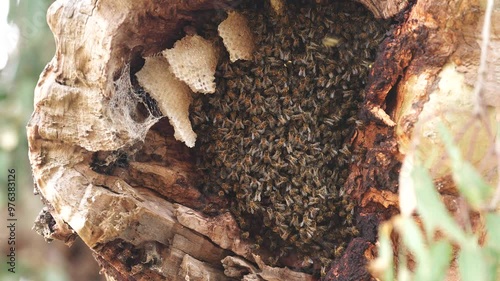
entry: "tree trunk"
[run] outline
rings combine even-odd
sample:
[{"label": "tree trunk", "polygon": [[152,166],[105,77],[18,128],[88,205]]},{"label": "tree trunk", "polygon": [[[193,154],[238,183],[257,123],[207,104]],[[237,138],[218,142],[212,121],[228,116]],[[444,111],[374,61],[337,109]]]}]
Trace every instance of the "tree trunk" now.
[{"label": "tree trunk", "polygon": [[[229,212],[218,213],[213,210],[225,202],[217,196],[206,195],[195,186],[197,171],[190,149],[175,139],[173,130],[166,119],[159,120],[159,115],[149,114],[143,104],[152,98],[134,95],[131,89],[137,86],[130,79],[130,73],[140,70],[142,57],[155,55],[176,42],[187,23],[198,22],[212,11],[231,8],[229,2],[204,0],[180,1],[123,0],[79,1],[55,1],[48,11],[48,22],[56,40],[56,54],[41,75],[35,91],[35,108],[27,129],[31,161],[36,187],[50,214],[35,224],[45,237],[62,240],[69,244],[78,236],[88,245],[109,280],[316,280],[318,276],[303,272],[292,257],[275,267],[266,262],[277,252],[253,246],[255,237],[243,238],[238,223]],[[474,0],[458,1],[419,0],[415,1],[361,1],[376,17],[391,18],[396,22],[381,45],[365,89],[366,97],[360,113],[366,124],[352,135],[352,145],[360,151],[358,160],[350,165],[345,191],[355,204],[356,225],[361,234],[349,241],[344,253],[334,260],[324,280],[370,280],[370,275],[363,269],[367,261],[373,258],[378,224],[398,212],[398,178],[401,161],[412,148],[411,140],[417,138],[433,153],[440,153],[440,144],[435,134],[438,117],[451,110],[455,113],[443,119],[447,122],[465,124],[463,112],[471,113],[473,109],[472,87],[476,78],[483,10],[479,2]],[[497,106],[500,100],[492,95],[500,80],[500,11],[494,12],[487,76],[483,86],[483,99],[488,105]],[[445,172],[439,169],[432,164],[446,198],[457,195]],[[484,158],[484,151],[473,156],[476,162]],[[450,107],[459,102],[461,113]],[[462,126],[453,126],[458,132]]]}]

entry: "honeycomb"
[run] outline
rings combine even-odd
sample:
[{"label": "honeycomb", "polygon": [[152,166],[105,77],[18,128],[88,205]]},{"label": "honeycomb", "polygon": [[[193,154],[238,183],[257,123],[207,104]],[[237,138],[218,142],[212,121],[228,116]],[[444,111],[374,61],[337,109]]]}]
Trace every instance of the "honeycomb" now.
[{"label": "honeycomb", "polygon": [[160,109],[168,118],[175,131],[174,135],[175,139],[183,142],[189,147],[194,147],[195,142],[197,137],[192,128],[189,118],[189,107],[192,101],[191,92],[188,86],[183,82],[177,79],[169,69],[169,65],[168,60],[161,56],[155,57],[146,57],[144,66],[136,75],[139,83],[157,102]]},{"label": "honeycomb", "polygon": [[198,35],[188,35],[175,43],[173,48],[164,50],[163,54],[168,60],[171,70],[176,77],[187,84],[192,91],[202,93],[214,93],[216,88],[214,75],[217,64],[217,52],[211,42]]},{"label": "honeycomb", "polygon": [[239,60],[251,60],[254,49],[254,40],[253,35],[248,25],[248,21],[242,14],[235,12],[229,12],[227,19],[222,22],[218,27],[218,31],[229,54],[230,60],[232,62]]}]

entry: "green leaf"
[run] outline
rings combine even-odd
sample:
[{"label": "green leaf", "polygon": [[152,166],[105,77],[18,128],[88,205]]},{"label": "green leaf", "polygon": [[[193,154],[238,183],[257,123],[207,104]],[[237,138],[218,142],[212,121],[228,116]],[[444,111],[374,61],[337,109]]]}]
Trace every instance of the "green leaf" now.
[{"label": "green leaf", "polygon": [[444,280],[447,272],[450,265],[450,262],[452,258],[452,247],[449,241],[438,241],[430,246],[430,254],[431,258],[432,278],[437,281]]},{"label": "green leaf", "polygon": [[486,214],[486,227],[488,235],[488,239],[487,244],[493,251],[495,251],[497,256],[500,256],[500,215],[497,213],[490,213]]},{"label": "green leaf", "polygon": [[452,164],[453,173],[453,177],[461,194],[466,198],[468,202],[475,210],[479,210],[487,201],[491,197],[491,193],[493,189],[485,182],[483,178],[471,164],[467,162],[460,163],[456,163]]},{"label": "green leaf", "polygon": [[397,280],[400,281],[409,281],[413,280],[412,278],[412,274],[410,270],[408,269],[406,265],[404,267],[400,267],[398,270],[398,276]]},{"label": "green leaf", "polygon": [[488,235],[487,241],[485,246],[485,250],[488,258],[489,266],[489,271],[491,276],[490,280],[499,280],[500,276],[500,217],[500,213],[487,213],[485,217],[486,230]]},{"label": "green leaf", "polygon": [[469,203],[475,210],[479,210],[482,205],[490,198],[492,190],[491,186],[485,182],[483,178],[471,164],[463,159],[462,155],[458,147],[454,143],[450,131],[442,124],[440,124],[439,129],[441,137],[442,138],[451,161],[453,178],[461,194],[466,198]]},{"label": "green leaf", "polygon": [[461,245],[461,250],[459,254],[458,260],[459,270],[461,277],[461,281],[492,281],[489,272],[486,259],[481,249],[474,239],[469,239],[465,244]]},{"label": "green leaf", "polygon": [[384,281],[394,281],[394,266],[393,261],[394,257],[391,239],[390,236],[392,232],[392,223],[386,222],[380,225],[378,233],[378,257],[369,264],[369,268],[371,272],[379,278]]},{"label": "green leaf", "polygon": [[442,230],[458,243],[462,243],[466,240],[466,236],[462,230],[453,219],[440,199],[439,195],[435,189],[433,182],[427,170],[420,165],[416,165],[412,171],[412,175],[415,185],[415,191],[417,199],[417,210],[421,217],[428,237],[432,237],[436,229]]},{"label": "green leaf", "polygon": [[496,277],[500,275],[500,253],[490,247],[486,246],[484,249],[484,254],[488,263],[488,271],[490,275],[490,280],[500,280]]},{"label": "green leaf", "polygon": [[429,263],[430,254],[425,243],[424,238],[420,229],[412,218],[406,217],[399,217],[395,222],[397,228],[402,237],[404,244],[412,253],[415,257],[417,263],[427,265],[428,261]]},{"label": "green leaf", "polygon": [[[416,264],[414,270],[414,280],[439,281],[444,280],[448,268],[452,257],[452,247],[450,242],[446,241],[439,241],[428,246],[424,240],[421,230],[413,219],[405,217],[397,221],[396,224],[401,235],[405,246],[409,249],[415,258]],[[404,264],[398,273],[398,280],[400,280],[402,276],[407,276]]]}]

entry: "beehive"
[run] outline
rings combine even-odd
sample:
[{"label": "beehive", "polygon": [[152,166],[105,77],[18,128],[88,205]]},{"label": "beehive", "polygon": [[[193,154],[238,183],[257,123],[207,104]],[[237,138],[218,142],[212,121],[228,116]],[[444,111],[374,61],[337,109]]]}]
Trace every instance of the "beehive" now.
[{"label": "beehive", "polygon": [[[340,254],[348,241],[359,233],[353,220],[354,206],[343,194],[343,185],[347,177],[349,164],[356,160],[356,153],[351,149],[350,140],[356,128],[362,125],[357,116],[363,97],[363,89],[370,67],[387,26],[381,21],[377,21],[358,5],[353,3],[330,3],[324,6],[305,1],[293,4],[289,3],[281,16],[269,7],[264,11],[251,4],[245,4],[237,11],[246,17],[255,41],[255,53],[250,61],[236,61],[231,53],[218,67],[216,75],[216,92],[209,97],[196,96],[191,107],[191,118],[194,129],[201,137],[195,149],[198,159],[197,165],[206,174],[201,188],[210,194],[218,194],[230,200],[232,212],[247,235],[255,237],[258,245],[273,250],[281,249],[280,254],[272,263],[279,264],[278,259],[292,253],[300,253],[304,267],[317,272],[321,266],[326,267],[331,260]],[[324,44],[328,39],[334,38],[336,44]]]}]

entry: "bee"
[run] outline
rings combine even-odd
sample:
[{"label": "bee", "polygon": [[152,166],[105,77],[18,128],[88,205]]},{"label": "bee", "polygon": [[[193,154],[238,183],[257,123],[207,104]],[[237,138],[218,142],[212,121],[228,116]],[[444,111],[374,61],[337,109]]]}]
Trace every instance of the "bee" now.
[{"label": "bee", "polygon": [[290,232],[288,229],[281,229],[280,233],[280,237],[284,240],[288,240],[287,239],[291,233]]},{"label": "bee", "polygon": [[293,211],[298,213],[302,213],[303,211],[302,207],[303,208],[301,205],[296,204],[296,205],[293,206]]},{"label": "bee", "polygon": [[339,247],[335,247],[335,249],[333,255],[335,258],[339,258],[342,254],[344,251],[344,247],[342,246],[337,246]]},{"label": "bee", "polygon": [[297,213],[293,213],[292,216],[292,218],[290,222],[291,225],[296,227],[297,229],[300,225]]},{"label": "bee", "polygon": [[263,219],[264,226],[269,227],[271,227],[271,221],[266,215]]},{"label": "bee", "polygon": [[318,197],[324,200],[328,194],[328,190],[327,190],[326,186],[322,186],[317,192]]},{"label": "bee", "polygon": [[276,147],[280,148],[284,146],[285,142],[285,139],[280,137],[281,138],[277,138],[275,141],[276,145]]},{"label": "bee", "polygon": [[[263,77],[264,75],[263,68],[259,66],[256,66],[251,69],[251,73],[252,73],[254,77]],[[256,80],[258,80],[257,78]]]},{"label": "bee", "polygon": [[253,201],[260,202],[261,202],[261,190],[257,190],[255,193],[255,195]]},{"label": "bee", "polygon": [[307,267],[313,264],[314,262],[311,258],[310,256],[304,256],[302,261],[301,264],[302,267]]},{"label": "bee", "polygon": [[345,144],[339,151],[346,156],[350,157],[351,156],[351,152],[347,146]]},{"label": "bee", "polygon": [[282,60],[289,61],[290,56],[290,52],[286,51],[284,51],[281,49],[279,49],[279,58]]},{"label": "bee", "polygon": [[284,185],[288,182],[288,179],[284,177],[279,176],[275,181],[276,186],[280,187]]},{"label": "bee", "polygon": [[325,221],[325,219],[323,215],[319,215],[316,217],[316,221],[319,223],[321,223]]},{"label": "bee", "polygon": [[284,222],[285,220],[285,216],[284,218],[283,213],[279,212],[275,212],[275,218],[277,222]]},{"label": "bee", "polygon": [[319,210],[321,209],[312,207],[310,208],[309,209],[309,215],[311,219],[315,219],[315,218],[318,214],[321,211]]},{"label": "bee", "polygon": [[[262,82],[262,87],[265,89],[273,91],[272,90],[274,89],[270,87],[273,83],[269,77],[270,76],[264,76]],[[273,92],[268,92],[264,91],[267,93],[272,93]],[[270,72],[268,71],[267,71],[265,72]],[[270,94],[266,94],[268,95]]]},{"label": "bee", "polygon": [[275,208],[278,212],[283,212],[283,214],[286,210],[286,205],[282,203],[275,203],[273,204]]},{"label": "bee", "polygon": [[248,230],[247,232],[243,232],[241,235],[241,238],[246,239],[248,239],[250,234],[249,234]]},{"label": "bee", "polygon": [[358,229],[354,227],[353,227],[350,234],[353,236],[359,236],[360,233]]},{"label": "bee", "polygon": [[242,200],[245,199],[246,195],[241,193],[237,193],[236,196],[236,197],[238,200]]},{"label": "bee", "polygon": [[249,201],[247,205],[248,211],[249,213],[253,214],[260,209],[260,208],[257,202],[253,201]]},{"label": "bee", "polygon": [[292,150],[290,143],[291,142],[284,142],[284,144],[282,146],[287,150],[285,151],[289,154],[284,158],[293,166],[296,166],[298,161],[296,157],[291,154]]},{"label": "bee", "polygon": [[277,256],[275,257],[269,257],[268,260],[269,264],[273,266],[277,264],[279,257]]},{"label": "bee", "polygon": [[294,200],[289,196],[291,195],[285,195],[284,197],[286,205],[288,206],[292,206],[294,204]]},{"label": "bee", "polygon": [[288,241],[291,241],[289,242],[293,244],[296,243],[298,241],[299,237],[297,234],[293,234],[290,236],[289,237]]},{"label": "bee", "polygon": [[245,128],[245,127],[241,119],[239,118],[237,118],[234,123],[233,126],[236,128],[234,129],[240,130]]},{"label": "bee", "polygon": [[310,186],[306,184],[302,186],[302,191],[305,193],[304,196],[307,196],[312,193],[312,190]]},{"label": "bee", "polygon": [[322,42],[325,47],[335,47],[341,43],[341,39],[337,37],[333,36],[325,36],[322,41]]},{"label": "bee", "polygon": [[262,160],[264,163],[268,164],[272,162],[271,158],[269,154],[269,151],[265,151]]},{"label": "bee", "polygon": [[268,207],[266,209],[267,217],[270,219],[274,219],[274,212],[272,208]]},{"label": "bee", "polygon": [[327,267],[329,266],[321,266],[320,271],[320,275],[321,277],[325,277],[327,273]]},{"label": "bee", "polygon": [[263,106],[257,106],[256,109],[251,111],[252,114],[257,114],[255,115],[263,114],[267,112],[267,109]]}]

